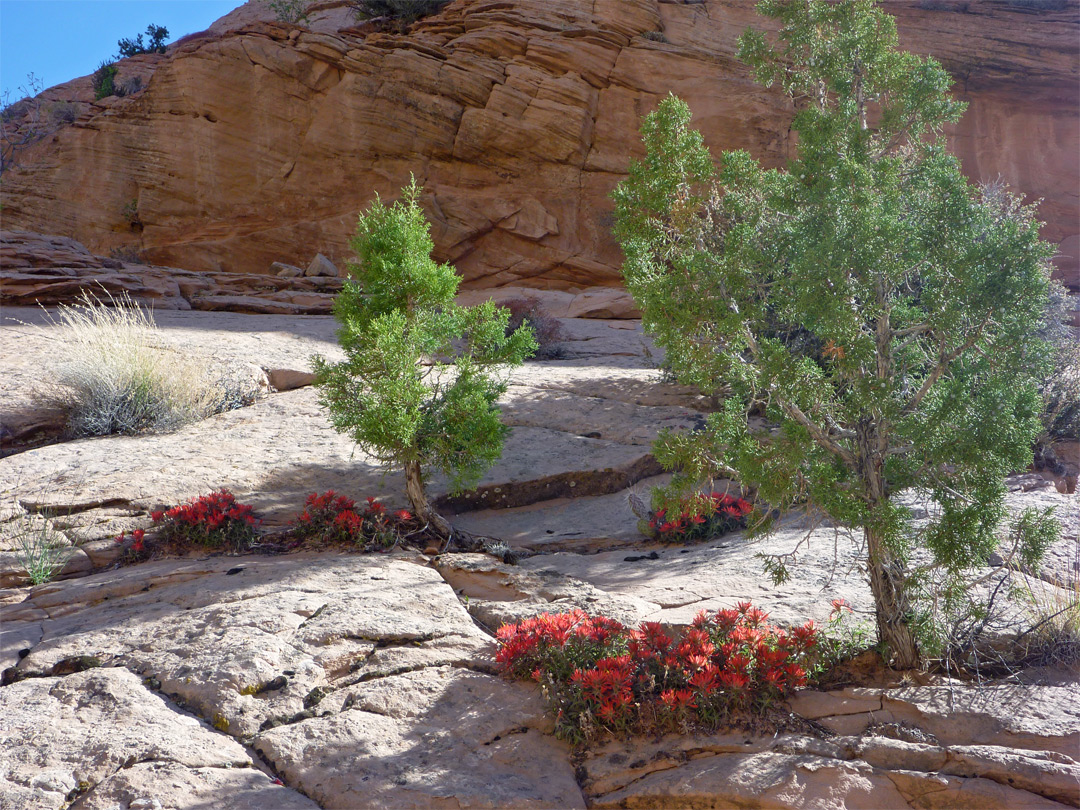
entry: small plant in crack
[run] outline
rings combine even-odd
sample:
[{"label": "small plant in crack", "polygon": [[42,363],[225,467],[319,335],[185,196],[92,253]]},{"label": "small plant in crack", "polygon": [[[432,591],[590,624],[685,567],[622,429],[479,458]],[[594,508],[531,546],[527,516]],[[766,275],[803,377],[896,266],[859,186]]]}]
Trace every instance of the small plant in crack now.
[{"label": "small plant in crack", "polygon": [[55,529],[47,515],[32,514],[17,506],[18,511],[15,518],[8,526],[18,562],[32,585],[39,585],[50,581],[66,566],[77,550],[63,533]]}]

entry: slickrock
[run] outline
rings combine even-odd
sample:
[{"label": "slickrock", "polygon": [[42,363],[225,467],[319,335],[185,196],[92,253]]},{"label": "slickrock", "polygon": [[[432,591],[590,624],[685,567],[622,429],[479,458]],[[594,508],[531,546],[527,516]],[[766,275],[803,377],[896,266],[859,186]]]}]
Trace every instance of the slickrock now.
[{"label": "slickrock", "polygon": [[279,727],[257,737],[253,745],[283,776],[325,807],[346,810],[366,806],[402,808],[553,808],[569,810],[586,807],[568,759],[568,748],[549,735],[551,727],[536,691],[479,673],[439,666],[363,683],[348,690],[346,710],[303,722],[299,727]]},{"label": "slickrock", "polygon": [[[423,204],[433,223],[438,257],[456,263],[471,286],[487,288],[515,284],[562,290],[618,285],[621,256],[610,234],[611,190],[627,171],[628,158],[639,155],[638,120],[670,91],[687,99],[711,149],[747,149],[771,167],[791,158],[790,107],[777,89],[761,88],[735,56],[737,36],[750,25],[762,26],[752,0],[688,2],[649,0],[458,0],[399,35],[356,26],[344,2],[318,3],[308,30],[275,22],[267,4],[253,0],[202,33],[186,37],[163,56],[120,61],[121,76],[144,75],[146,88],[130,97],[91,102],[88,76],[47,92],[48,100],[77,100],[82,117],[26,151],[3,185],[5,225],[72,235],[97,253],[136,247],[154,264],[239,274],[262,273],[276,260],[303,267],[318,250],[338,264],[360,213],[377,193],[393,198],[412,172],[427,190]],[[1078,99],[1080,7],[1076,0],[1034,2],[891,0],[903,47],[937,56],[956,79],[955,93],[970,105],[951,142],[968,175],[978,181],[1001,177],[1041,205],[1044,236],[1060,247],[1060,276],[1076,287],[1079,157]]]},{"label": "slickrock", "polygon": [[[22,785],[46,779],[60,791],[55,806],[82,781],[93,794],[104,781],[104,796],[146,785],[170,762],[192,768],[250,766],[248,754],[233,738],[252,745],[282,780],[325,807],[459,807],[584,807],[565,745],[555,742],[537,690],[493,676],[493,640],[478,629],[445,581],[418,556],[303,555],[155,562],[32,589],[24,601],[3,606],[3,631],[30,645],[3,675],[4,730],[16,748],[8,784]],[[189,773],[175,787],[182,789],[187,779],[205,795],[215,787],[254,802],[254,777],[199,779]],[[37,772],[31,728],[50,718],[48,752],[68,765]],[[154,768],[122,775],[123,783],[105,780],[115,771],[140,762]],[[197,714],[203,724],[148,691],[144,684]],[[311,806],[305,801],[275,803],[271,793],[267,807]],[[45,695],[54,695],[61,705],[44,705]],[[190,796],[173,806],[196,807]],[[78,720],[74,727],[64,726],[69,712]]]},{"label": "slickrock", "polygon": [[[1080,806],[1080,766],[1073,755],[1049,751],[1017,749],[999,745],[954,745],[934,738],[915,724],[894,724],[868,708],[860,716],[877,724],[858,736],[821,737],[790,733],[768,737],[732,732],[704,735],[667,736],[659,740],[634,743],[611,742],[591,749],[582,767],[582,784],[592,807],[705,808],[713,807],[862,809],[955,808],[1047,809]],[[962,738],[972,722],[985,719],[959,703],[952,716],[954,738]],[[987,711],[1007,722],[1008,708],[988,702]],[[798,698],[831,698],[829,694],[804,692]],[[795,711],[803,711],[809,700],[795,701]],[[1013,724],[1031,723],[1030,712]],[[897,736],[917,737],[927,742],[910,742]],[[1075,717],[1062,727],[1077,730]],[[1068,744],[1068,737],[1056,737],[1053,742]]]},{"label": "slickrock", "polygon": [[314,810],[318,805],[291,789],[276,783],[257,767],[243,747],[145,687],[138,676],[123,668],[97,668],[61,677],[34,678],[0,688],[0,745],[5,753],[0,762],[0,798],[9,810],[116,807],[122,799],[125,807],[175,807],[193,808],[228,797],[231,808],[284,810]]}]

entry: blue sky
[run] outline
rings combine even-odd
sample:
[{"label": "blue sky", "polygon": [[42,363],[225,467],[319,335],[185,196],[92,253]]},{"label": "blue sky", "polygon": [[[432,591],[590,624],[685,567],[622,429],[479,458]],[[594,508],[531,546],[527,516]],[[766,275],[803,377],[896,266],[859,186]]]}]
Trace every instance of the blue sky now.
[{"label": "blue sky", "polygon": [[0,90],[10,90],[13,101],[18,95],[17,87],[26,83],[26,74],[32,71],[48,87],[92,72],[101,61],[118,54],[117,41],[122,38],[134,38],[151,24],[166,26],[169,32],[168,43],[184,35],[205,29],[214,21],[242,4],[243,0],[0,0]]}]

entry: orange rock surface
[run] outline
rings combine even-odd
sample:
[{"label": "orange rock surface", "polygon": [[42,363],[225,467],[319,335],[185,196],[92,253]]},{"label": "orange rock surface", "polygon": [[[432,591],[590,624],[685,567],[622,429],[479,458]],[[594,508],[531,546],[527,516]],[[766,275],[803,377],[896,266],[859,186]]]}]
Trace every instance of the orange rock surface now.
[{"label": "orange rock surface", "polygon": [[[47,91],[49,99],[78,99],[82,117],[26,151],[2,184],[4,226],[74,237],[98,255],[129,245],[152,263],[212,272],[266,273],[274,260],[304,265],[316,251],[342,263],[359,212],[378,194],[392,198],[413,172],[423,187],[439,258],[454,262],[471,288],[520,285],[562,290],[619,284],[621,256],[611,234],[611,191],[640,150],[638,120],[670,91],[688,100],[712,150],[746,148],[769,165],[783,164],[790,151],[790,108],[780,93],[759,87],[734,55],[736,38],[748,26],[762,24],[750,0],[457,0],[403,35],[354,26],[340,1],[316,3],[309,30],[274,22],[265,4],[254,0],[161,55],[124,60],[120,70],[149,78],[141,93],[91,104],[88,77]],[[1001,178],[1033,199],[1042,198],[1043,237],[1060,245],[1059,273],[1075,290],[1080,252],[1080,95],[1080,0],[891,0],[903,47],[936,56],[956,78],[955,92],[971,106],[953,133],[952,146],[974,180]]]}]

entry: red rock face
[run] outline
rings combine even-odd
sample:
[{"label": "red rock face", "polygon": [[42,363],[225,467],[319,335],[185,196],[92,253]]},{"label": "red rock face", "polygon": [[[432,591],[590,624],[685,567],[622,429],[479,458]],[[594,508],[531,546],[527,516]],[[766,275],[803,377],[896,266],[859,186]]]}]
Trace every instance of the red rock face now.
[{"label": "red rock face", "polygon": [[[458,0],[402,36],[342,26],[341,3],[322,3],[309,32],[267,21],[262,5],[249,3],[202,35],[190,37],[138,71],[154,70],[145,90],[125,99],[112,99],[25,153],[21,167],[4,176],[4,226],[73,236],[99,255],[119,246],[135,246],[151,263],[200,270],[264,274],[273,260],[304,264],[317,251],[343,263],[358,214],[377,193],[392,198],[413,173],[424,186],[439,258],[452,261],[475,289],[513,284],[555,289],[619,284],[621,256],[611,236],[611,191],[640,150],[638,123],[669,91],[686,98],[713,152],[743,147],[771,166],[788,158],[790,107],[779,93],[757,86],[734,55],[736,38],[748,25],[761,25],[750,0],[671,2],[664,0]],[[952,146],[975,181],[1000,177],[1042,204],[1043,237],[1060,245],[1059,274],[1078,289],[1080,154],[1080,0],[891,0],[887,9],[898,17],[902,46],[936,56],[957,78],[956,93],[971,106],[953,133]],[[74,98],[87,79],[66,84]]]}]

